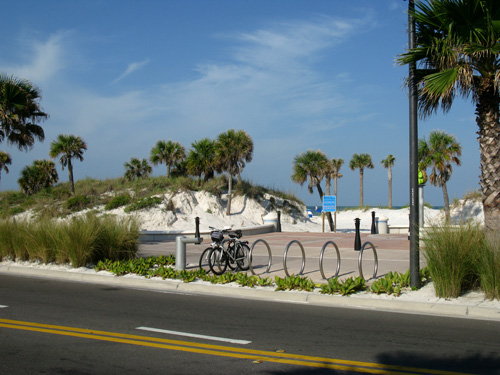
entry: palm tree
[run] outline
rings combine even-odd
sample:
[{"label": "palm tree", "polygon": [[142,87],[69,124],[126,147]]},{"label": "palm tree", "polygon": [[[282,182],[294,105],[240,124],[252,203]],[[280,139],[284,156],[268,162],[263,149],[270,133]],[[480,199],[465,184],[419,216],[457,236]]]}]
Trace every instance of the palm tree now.
[{"label": "palm tree", "polygon": [[191,144],[192,148],[187,157],[187,168],[189,174],[200,177],[203,173],[205,182],[214,176],[215,168],[215,141],[205,138]]},{"label": "palm tree", "polygon": [[352,158],[350,162],[349,166],[351,170],[359,169],[360,177],[360,207],[364,206],[363,205],[363,185],[364,169],[366,168],[373,169],[374,167],[372,160],[370,155],[365,153],[366,154],[353,154]]},{"label": "palm tree", "polygon": [[416,76],[417,86],[419,94],[419,106],[420,114],[425,117],[442,108],[445,112],[450,109],[457,94],[471,99],[475,105],[476,123],[478,127],[481,173],[480,182],[485,220],[485,226],[489,236],[500,231],[500,171],[500,134],[499,130],[500,72],[498,39],[500,41],[500,2],[495,0],[430,0],[427,2],[417,1],[415,9],[412,13],[416,24],[416,46],[398,57],[400,64],[419,64]]},{"label": "palm tree", "polygon": [[292,181],[302,185],[308,180],[308,190],[311,195],[315,186],[322,202],[324,194],[320,184],[328,167],[329,161],[327,156],[320,150],[315,151],[309,150],[301,154],[295,156],[293,164],[293,173],[291,177]]},{"label": "palm tree", "polygon": [[151,150],[150,155],[150,160],[155,166],[159,164],[165,163],[167,166],[167,172],[166,176],[170,178],[171,167],[180,162],[185,158],[185,150],[183,146],[178,142],[161,140],[157,142]]},{"label": "palm tree", "polygon": [[239,152],[238,171],[237,170],[238,179],[238,183],[242,183],[241,173],[247,162],[251,162],[253,157],[253,141],[251,137],[243,130],[239,130],[237,133],[239,146],[238,148]]},{"label": "palm tree", "polygon": [[7,153],[2,151],[0,151],[0,180],[1,178],[1,173],[3,169],[6,173],[9,173],[9,169],[8,169],[7,165],[10,165],[12,162],[11,156]]},{"label": "palm tree", "polygon": [[432,172],[428,177],[430,183],[434,186],[441,186],[443,193],[444,201],[445,217],[447,222],[450,220],[449,199],[446,182],[450,179],[452,172],[452,162],[458,165],[462,164],[459,158],[461,155],[461,147],[453,135],[448,135],[445,131],[431,131],[427,142],[425,138],[419,140],[419,145],[418,149],[419,157],[419,168],[424,170],[428,167],[432,167]]},{"label": "palm tree", "polygon": [[75,194],[74,179],[73,172],[72,159],[75,158],[83,162],[83,153],[88,147],[81,137],[72,135],[66,135],[60,134],[56,140],[51,143],[49,155],[53,158],[60,156],[59,161],[63,170],[67,165],[68,169],[69,179],[71,187],[71,191],[73,195]]},{"label": "palm tree", "polygon": [[133,157],[130,161],[124,164],[126,171],[124,177],[131,181],[137,178],[144,178],[150,176],[148,175],[152,172],[152,168],[146,159],[141,160]]},{"label": "palm tree", "polygon": [[30,195],[36,194],[43,189],[51,187],[58,182],[58,176],[55,163],[49,160],[35,160],[33,165],[24,167],[21,172],[21,176],[18,180],[18,183],[25,194]]},{"label": "palm tree", "polygon": [[[334,194],[337,198],[337,186],[338,178],[340,178],[344,176],[340,173],[340,169],[344,163],[344,160],[341,158],[337,159],[333,158],[331,161],[332,169],[332,173],[331,177],[333,177],[334,181]],[[336,210],[334,213],[334,227],[336,231]]]},{"label": "palm tree", "polygon": [[0,74],[0,142],[6,140],[8,144],[16,145],[19,150],[28,150],[32,148],[36,139],[40,141],[44,141],[44,131],[38,124],[49,116],[42,111],[38,101],[41,98],[39,89],[30,82],[26,80],[22,80],[11,76]]},{"label": "palm tree", "polygon": [[392,168],[394,165],[396,159],[392,154],[388,154],[390,155],[387,155],[386,159],[382,160],[381,163],[382,164],[384,168],[388,169],[388,174],[389,194],[389,207],[391,210],[392,206]]},{"label": "palm tree", "polygon": [[332,168],[333,171],[331,176],[334,178],[334,195],[337,196],[337,180],[342,177],[344,176],[340,173],[340,169],[344,163],[344,161],[342,158],[336,159],[335,158],[331,160]]}]

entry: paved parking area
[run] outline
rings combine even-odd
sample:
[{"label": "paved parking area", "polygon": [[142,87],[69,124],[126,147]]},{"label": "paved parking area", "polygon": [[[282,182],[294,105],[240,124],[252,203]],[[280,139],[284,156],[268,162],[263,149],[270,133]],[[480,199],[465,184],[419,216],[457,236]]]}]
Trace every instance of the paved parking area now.
[{"label": "paved parking area", "polygon": [[[321,249],[328,241],[332,241],[338,246],[340,255],[340,263],[339,278],[346,278],[359,275],[358,262],[360,251],[354,251],[355,233],[275,232],[245,237],[241,239],[248,241],[251,248],[254,244],[252,263],[255,273],[262,277],[286,276],[283,256],[286,248],[292,241],[296,241],[289,246],[286,262],[288,273],[298,275],[304,263],[304,269],[302,275],[310,278],[316,282],[326,282],[321,274],[319,261]],[[361,233],[361,245],[370,242],[375,247],[378,259],[377,278],[391,271],[406,272],[409,268],[409,240],[406,234],[389,234],[374,235],[367,233]],[[142,243],[139,247],[139,256],[162,255],[175,254],[175,240],[166,242]],[[210,245],[209,241],[205,240],[201,245],[186,244],[186,257],[187,269],[197,269],[202,251]],[[326,278],[332,277],[336,271],[338,258],[333,244],[327,244],[324,254],[323,267]],[[375,270],[374,254],[371,247],[367,246],[363,254],[362,269],[365,279],[371,279]],[[267,272],[269,261],[268,250],[264,242],[259,240],[263,240],[268,244],[272,254],[271,271]],[[304,249],[305,257],[303,261],[300,243]],[[421,267],[424,259],[421,255]]]}]

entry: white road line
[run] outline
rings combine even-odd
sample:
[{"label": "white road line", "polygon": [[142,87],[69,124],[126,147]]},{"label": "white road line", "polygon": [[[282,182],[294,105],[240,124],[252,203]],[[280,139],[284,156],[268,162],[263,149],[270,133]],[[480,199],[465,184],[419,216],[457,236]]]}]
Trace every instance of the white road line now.
[{"label": "white road line", "polygon": [[4,305],[0,305],[0,308],[6,308],[9,306]]},{"label": "white road line", "polygon": [[240,344],[245,345],[251,343],[251,341],[234,339],[203,335],[196,334],[176,331],[159,329],[155,328],[145,327],[136,327],[136,329],[141,330],[156,332],[175,335],[182,336],[197,338],[205,339],[210,340],[227,342],[236,344]]}]

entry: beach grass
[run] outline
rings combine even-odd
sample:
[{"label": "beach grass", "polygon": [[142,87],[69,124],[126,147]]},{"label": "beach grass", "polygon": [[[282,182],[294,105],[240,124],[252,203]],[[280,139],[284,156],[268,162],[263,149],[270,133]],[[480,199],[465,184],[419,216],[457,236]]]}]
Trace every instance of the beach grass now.
[{"label": "beach grass", "polygon": [[489,242],[485,234],[484,229],[477,224],[472,222],[461,224],[455,227],[445,225],[430,227],[422,238],[424,249],[424,254],[429,272],[435,288],[436,296],[444,298],[455,298],[470,290],[481,288],[489,299],[500,298],[500,237],[495,241]]},{"label": "beach grass", "polygon": [[0,258],[6,258],[24,260],[36,260],[46,263],[54,262],[62,264],[69,263],[74,267],[79,267],[105,259],[119,260],[133,258],[138,251],[139,235],[139,225],[134,218],[119,219],[111,216],[105,216],[99,217],[92,213],[64,221],[42,219],[29,221],[17,221],[5,219],[0,221]]}]

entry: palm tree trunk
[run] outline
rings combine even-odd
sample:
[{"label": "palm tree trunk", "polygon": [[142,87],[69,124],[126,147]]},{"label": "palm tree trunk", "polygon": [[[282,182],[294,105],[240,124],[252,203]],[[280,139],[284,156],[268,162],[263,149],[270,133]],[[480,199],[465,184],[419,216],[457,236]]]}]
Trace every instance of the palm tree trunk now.
[{"label": "palm tree trunk", "polygon": [[481,171],[480,184],[482,192],[482,199],[486,232],[488,238],[493,239],[500,231],[500,172],[499,105],[500,98],[492,80],[488,83],[486,79],[484,83],[478,90],[478,103],[476,107],[476,122],[479,127],[478,136],[480,151],[480,157]]},{"label": "palm tree trunk", "polygon": [[360,207],[363,207],[363,174],[363,170],[364,169],[360,168]]},{"label": "palm tree trunk", "polygon": [[392,209],[392,171],[390,165],[389,168],[388,174],[389,188],[389,209]]},{"label": "palm tree trunk", "polygon": [[446,182],[443,182],[442,187],[444,201],[445,219],[446,223],[448,223],[450,222],[450,218],[449,199],[449,195],[448,195]]},{"label": "palm tree trunk", "polygon": [[229,216],[231,211],[231,206],[232,188],[232,175],[230,171],[228,174],[228,199],[227,204],[226,215]]},{"label": "palm tree trunk", "polygon": [[71,162],[71,158],[68,158],[68,170],[69,178],[71,189],[72,195],[75,195],[75,191],[73,174],[73,170]]}]

